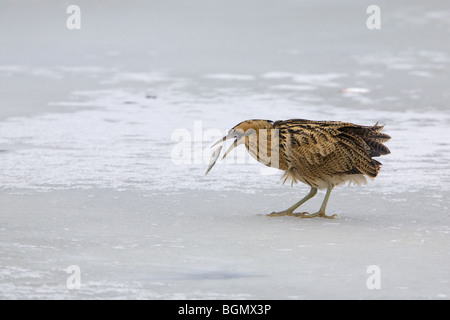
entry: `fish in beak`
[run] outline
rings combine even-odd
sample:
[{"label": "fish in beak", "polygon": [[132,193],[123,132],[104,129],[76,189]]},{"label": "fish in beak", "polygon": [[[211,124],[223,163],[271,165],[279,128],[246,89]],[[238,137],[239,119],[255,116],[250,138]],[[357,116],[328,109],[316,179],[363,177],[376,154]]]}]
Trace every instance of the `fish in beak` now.
[{"label": "fish in beak", "polygon": [[219,148],[217,148],[211,156],[210,162],[206,172],[205,174],[206,176],[215,164],[219,156],[222,149],[222,146],[219,146]]}]

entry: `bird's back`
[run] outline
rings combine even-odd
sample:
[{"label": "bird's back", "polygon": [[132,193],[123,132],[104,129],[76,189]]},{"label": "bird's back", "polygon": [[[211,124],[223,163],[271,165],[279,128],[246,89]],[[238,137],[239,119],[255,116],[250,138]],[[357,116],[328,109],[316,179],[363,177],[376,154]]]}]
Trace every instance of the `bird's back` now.
[{"label": "bird's back", "polygon": [[273,122],[273,129],[279,130],[280,168],[285,171],[285,181],[290,178],[293,183],[300,181],[318,188],[326,188],[328,184],[337,185],[346,182],[365,183],[365,176],[372,178],[376,177],[380,169],[381,163],[372,158],[390,153],[389,149],[383,144],[391,137],[381,132],[384,127],[377,124],[373,126],[363,126],[345,122],[333,121],[315,121],[300,119]]}]

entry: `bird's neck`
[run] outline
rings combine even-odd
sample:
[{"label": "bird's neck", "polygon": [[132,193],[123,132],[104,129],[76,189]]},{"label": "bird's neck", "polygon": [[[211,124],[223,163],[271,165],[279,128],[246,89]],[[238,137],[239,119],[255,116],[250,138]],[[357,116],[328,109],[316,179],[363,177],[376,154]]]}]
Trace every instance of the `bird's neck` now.
[{"label": "bird's neck", "polygon": [[251,156],[259,162],[267,166],[272,167],[279,168],[279,133],[277,129],[256,129],[256,135],[251,135],[245,138],[245,145],[247,149]]}]

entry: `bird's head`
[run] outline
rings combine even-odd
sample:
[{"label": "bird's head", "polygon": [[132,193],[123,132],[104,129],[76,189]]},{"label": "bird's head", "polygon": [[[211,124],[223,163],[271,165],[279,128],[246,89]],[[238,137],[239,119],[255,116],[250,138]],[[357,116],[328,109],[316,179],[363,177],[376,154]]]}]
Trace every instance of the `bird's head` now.
[{"label": "bird's head", "polygon": [[229,131],[227,135],[220,140],[215,143],[212,147],[216,146],[216,145],[229,139],[235,139],[234,143],[231,145],[224,155],[222,159],[223,159],[236,147],[241,144],[245,144],[246,138],[248,142],[248,139],[252,136],[257,136],[260,129],[268,129],[272,128],[272,124],[273,122],[269,120],[264,120],[254,119],[252,120],[247,120],[240,123],[235,126]]}]

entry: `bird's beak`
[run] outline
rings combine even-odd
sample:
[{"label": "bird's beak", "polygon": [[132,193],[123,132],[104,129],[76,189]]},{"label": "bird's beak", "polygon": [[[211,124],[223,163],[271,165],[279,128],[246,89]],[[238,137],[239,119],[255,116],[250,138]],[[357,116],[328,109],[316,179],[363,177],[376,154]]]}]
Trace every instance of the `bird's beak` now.
[{"label": "bird's beak", "polygon": [[236,139],[230,147],[226,152],[222,158],[222,160],[236,147],[242,143],[243,141],[242,139],[245,135],[239,132],[233,131],[231,131],[231,132],[220,140],[213,144],[211,148],[212,148],[218,144],[223,142],[229,139],[235,138]]},{"label": "bird's beak", "polygon": [[236,147],[240,144],[241,144],[242,140],[243,137],[238,137],[229,148],[226,152],[222,158],[222,160]]},{"label": "bird's beak", "polygon": [[229,139],[234,138],[237,136],[233,133],[229,133],[229,134],[225,136],[221,139],[212,145],[211,148],[212,148],[219,144],[220,143],[221,143]]}]

